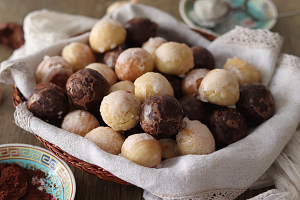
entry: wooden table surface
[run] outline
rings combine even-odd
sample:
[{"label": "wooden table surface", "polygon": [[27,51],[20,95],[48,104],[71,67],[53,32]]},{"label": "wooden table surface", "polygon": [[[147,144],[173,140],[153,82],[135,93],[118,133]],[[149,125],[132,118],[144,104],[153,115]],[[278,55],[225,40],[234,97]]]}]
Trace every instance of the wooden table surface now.
[{"label": "wooden table surface", "polygon": [[[101,18],[105,13],[107,7],[114,1],[108,0],[22,0],[0,0],[0,22],[16,22],[22,24],[24,18],[29,12],[45,8],[62,12],[74,14],[84,15],[96,18]],[[75,177],[77,186],[76,196],[75,200],[141,200],[143,191],[142,189],[135,186],[125,186],[112,182],[103,180],[95,176],[82,171],[70,165]],[[41,142],[37,140],[34,136],[18,127],[14,124],[13,113],[15,109],[12,104],[11,93],[12,86],[0,83],[4,90],[4,94],[0,108],[0,144],[13,143],[24,143],[44,147]],[[277,32],[284,37],[284,42],[282,52],[300,56],[300,15],[294,16],[278,20],[276,24],[272,29],[273,32]],[[179,0],[140,0],[141,3],[153,6],[171,14],[179,20],[182,20],[178,11]],[[280,0],[273,0],[277,8],[279,13],[296,10],[300,10],[300,0],[294,0],[284,1]],[[268,190],[272,187],[253,190],[248,190],[237,199],[240,200],[249,198]],[[7,59],[13,51],[0,45],[0,62]]]}]

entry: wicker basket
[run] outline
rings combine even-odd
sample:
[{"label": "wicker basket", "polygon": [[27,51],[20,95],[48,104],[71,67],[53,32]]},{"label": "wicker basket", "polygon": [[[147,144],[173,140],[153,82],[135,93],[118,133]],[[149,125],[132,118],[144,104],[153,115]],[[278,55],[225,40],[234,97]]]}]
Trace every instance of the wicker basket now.
[{"label": "wicker basket", "polygon": [[[125,185],[131,185],[131,184],[116,177],[109,172],[102,168],[98,166],[88,163],[85,162],[65,152],[61,149],[53,144],[47,141],[35,134],[34,134],[38,140],[40,140],[45,146],[45,147],[67,163],[76,167],[83,170],[84,171],[97,176],[102,179],[106,180],[111,181]],[[12,91],[11,93],[13,104],[15,107],[24,102],[26,100],[25,99],[16,86],[17,85],[13,85]]]},{"label": "wicker basket", "polygon": [[[102,179],[106,180],[111,181],[125,185],[131,185],[131,184],[121,179],[120,179],[104,169],[100,167],[86,162],[76,158],[69,154],[65,152],[61,149],[53,144],[34,134],[38,140],[40,140],[45,146],[45,147],[67,163],[76,167],[83,170],[84,171],[97,176]],[[16,85],[13,85],[11,94],[14,107],[18,106],[19,104],[24,102],[25,100],[24,96],[22,95]],[[212,41],[217,37],[213,35],[211,35],[198,29],[191,29],[194,31],[200,34],[209,40]]]}]

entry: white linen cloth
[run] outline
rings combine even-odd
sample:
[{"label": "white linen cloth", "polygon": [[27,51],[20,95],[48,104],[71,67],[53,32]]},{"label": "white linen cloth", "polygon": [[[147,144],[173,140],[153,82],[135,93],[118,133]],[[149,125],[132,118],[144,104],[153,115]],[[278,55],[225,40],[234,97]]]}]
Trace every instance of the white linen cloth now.
[{"label": "white linen cloth", "polygon": [[[276,103],[276,110],[273,117],[253,130],[243,139],[209,155],[188,155],[166,160],[157,168],[149,168],[140,166],[120,156],[116,156],[105,152],[99,148],[93,143],[79,136],[48,124],[32,115],[25,103],[18,106],[14,115],[16,124],[27,131],[34,133],[72,155],[87,162],[100,166],[120,178],[139,187],[145,189],[144,196],[145,200],[156,199],[234,199],[246,190],[260,177],[268,170],[268,174],[273,180],[277,189],[268,191],[252,199],[260,199],[299,199],[300,161],[297,157],[299,153],[300,131],[297,127],[300,120],[300,91],[297,87],[300,83],[300,58],[289,55],[279,55],[283,39],[278,34],[263,30],[251,30],[238,27],[222,36],[211,42],[183,26],[171,16],[157,9],[139,4],[141,5],[126,5],[104,17],[111,17],[123,23],[134,17],[148,17],[159,25],[158,35],[169,39],[181,39],[190,44],[203,46],[210,50],[216,59],[216,65],[219,69],[227,59],[236,56],[245,60],[256,67],[262,78],[262,83],[268,85],[274,96]],[[62,47],[72,41],[88,42],[89,33],[70,38],[69,37],[91,28],[97,20],[81,16],[76,16],[45,10],[41,10],[29,14],[24,20],[25,44],[21,49],[15,51],[10,59],[1,63],[0,76],[0,81],[9,84],[15,83],[24,96],[28,98],[35,84],[33,78],[36,67],[45,55],[60,55]]]}]

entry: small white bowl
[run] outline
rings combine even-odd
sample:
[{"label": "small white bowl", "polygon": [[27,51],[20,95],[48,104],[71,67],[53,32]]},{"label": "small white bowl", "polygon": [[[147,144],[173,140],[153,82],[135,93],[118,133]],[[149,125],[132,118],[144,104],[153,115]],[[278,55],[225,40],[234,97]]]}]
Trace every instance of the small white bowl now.
[{"label": "small white bowl", "polygon": [[[189,26],[193,28],[204,28],[209,30],[217,34],[222,34],[234,28],[236,25],[253,29],[270,29],[274,26],[277,21],[277,14],[278,16],[277,8],[271,0],[249,0],[247,4],[248,6],[248,10],[255,18],[260,19],[268,19],[266,20],[254,20],[245,12],[240,11],[236,10],[231,10],[226,16],[223,20],[219,20],[219,23],[215,25],[210,23],[203,23],[197,19],[194,7],[194,5],[197,0],[181,0],[179,4],[179,11],[182,18],[185,23]],[[245,0],[224,0],[229,3],[232,8],[236,8],[242,6]]]}]

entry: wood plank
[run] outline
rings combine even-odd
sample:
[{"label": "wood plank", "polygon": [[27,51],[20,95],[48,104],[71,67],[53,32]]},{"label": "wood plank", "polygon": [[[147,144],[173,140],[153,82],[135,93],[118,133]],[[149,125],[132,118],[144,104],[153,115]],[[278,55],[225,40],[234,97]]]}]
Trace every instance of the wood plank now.
[{"label": "wood plank", "polygon": [[[284,41],[282,49],[282,53],[286,53],[298,56],[300,56],[300,50],[299,48],[300,42],[299,38],[300,34],[299,26],[300,28],[300,15],[295,15],[297,16],[293,16],[285,18],[278,19],[276,24],[275,25],[271,30],[271,31],[279,33],[284,39]],[[288,1],[274,0],[275,5],[277,6],[278,12],[278,13],[282,13],[291,11],[300,10],[300,1]]]},{"label": "wood plank", "polygon": [[276,5],[278,12],[279,13],[291,11],[295,10],[299,10],[300,8],[300,1],[296,0],[285,0],[287,1],[281,0],[272,0],[275,5]]},{"label": "wood plank", "polygon": [[[284,20],[283,24],[286,26],[284,27],[287,34],[284,38],[285,38],[286,43],[287,43],[285,48],[289,47],[289,52],[287,52],[293,55],[300,56],[300,47],[299,49],[300,43],[300,15],[292,17],[291,17],[284,19],[282,20]],[[284,53],[286,49],[283,49],[283,51]]]},{"label": "wood plank", "polygon": [[284,39],[282,48],[282,52],[285,53],[292,54],[291,43],[289,41],[289,33],[286,29],[286,24],[284,22],[289,19],[279,19],[277,24],[276,22],[275,26],[271,29],[271,31],[279,33]]}]

